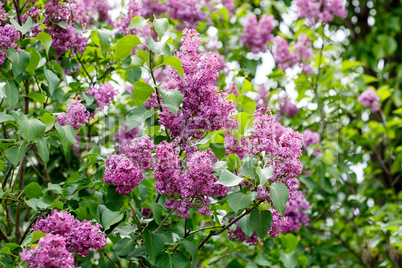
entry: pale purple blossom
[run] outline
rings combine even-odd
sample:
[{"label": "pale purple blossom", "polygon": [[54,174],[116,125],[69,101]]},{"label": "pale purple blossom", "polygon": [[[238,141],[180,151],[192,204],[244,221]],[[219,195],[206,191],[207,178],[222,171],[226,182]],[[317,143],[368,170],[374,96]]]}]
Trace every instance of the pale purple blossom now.
[{"label": "pale purple blossom", "polygon": [[305,197],[303,191],[297,191],[296,196],[288,201],[286,205],[286,210],[284,215],[287,217],[288,225],[282,227],[283,233],[287,233],[296,231],[300,229],[302,225],[307,226],[309,221],[309,215],[305,212],[311,208],[311,207],[308,201]]},{"label": "pale purple blossom", "polygon": [[2,66],[6,60],[7,58],[7,51],[9,47],[11,47],[15,48],[18,53],[20,49],[14,42],[18,40],[20,36],[20,33],[16,30],[14,26],[10,24],[6,24],[8,25],[2,26],[0,28],[0,66]]},{"label": "pale purple blossom", "polygon": [[247,47],[254,53],[263,52],[267,51],[268,47],[268,43],[272,41],[274,38],[273,34],[271,34],[272,31],[276,26],[274,22],[274,17],[263,14],[260,20],[258,21],[256,15],[247,15],[246,21],[241,38],[242,43]]},{"label": "pale purple blossom", "polygon": [[154,149],[154,144],[152,140],[151,140],[149,136],[143,136],[138,138],[137,138],[125,145],[124,150],[124,152],[130,160],[138,166],[145,170],[148,169],[152,168],[152,153],[151,153]]},{"label": "pale purple blossom", "polygon": [[209,6],[209,0],[166,0],[166,5],[169,9],[168,10],[171,18],[179,21],[180,28],[184,25],[185,28],[196,28],[199,22],[204,20],[207,16],[206,12],[201,9],[204,7]]},{"label": "pale purple blossom", "polygon": [[69,125],[73,126],[75,130],[77,130],[82,126],[79,124],[85,124],[89,121],[90,115],[86,108],[81,102],[80,100],[76,99],[76,100],[72,102],[72,103],[67,110],[67,113],[63,112],[56,117],[55,120],[56,122],[60,123],[61,126]]},{"label": "pale purple blossom", "polygon": [[298,9],[299,18],[307,18],[309,21],[309,25],[312,26],[319,22],[324,22],[322,23],[331,22],[336,15],[341,18],[346,18],[347,12],[346,8],[344,5],[344,0],[296,0],[296,4]]},{"label": "pale purple blossom", "polygon": [[379,102],[380,98],[379,97],[373,89],[369,88],[360,95],[357,100],[358,102],[367,107],[370,107],[372,112],[376,112],[380,110]]},{"label": "pale purple blossom", "polygon": [[308,129],[307,128],[304,132],[304,146],[315,145],[319,144],[320,140],[320,136],[319,133],[312,131]]},{"label": "pale purple blossom", "polygon": [[106,243],[106,239],[104,233],[100,231],[101,225],[98,223],[93,224],[92,221],[88,221],[84,220],[83,222],[76,221],[76,223],[74,227],[67,237],[67,249],[71,252],[77,252],[78,255],[85,257],[92,251],[96,251],[101,249],[105,247]]},{"label": "pale purple blossom", "polygon": [[40,238],[38,244],[34,247],[29,247],[22,252],[20,254],[22,260],[29,264],[28,268],[58,267],[63,268],[74,268],[74,258],[71,252],[68,251],[66,247],[66,238],[59,235],[48,234],[44,237]]},{"label": "pale purple blossom", "polygon": [[100,110],[104,110],[104,107],[109,106],[111,103],[113,99],[117,94],[117,90],[109,83],[104,83],[99,86],[99,89],[95,89],[95,87],[91,87],[90,89],[85,92],[90,95],[94,96]]}]

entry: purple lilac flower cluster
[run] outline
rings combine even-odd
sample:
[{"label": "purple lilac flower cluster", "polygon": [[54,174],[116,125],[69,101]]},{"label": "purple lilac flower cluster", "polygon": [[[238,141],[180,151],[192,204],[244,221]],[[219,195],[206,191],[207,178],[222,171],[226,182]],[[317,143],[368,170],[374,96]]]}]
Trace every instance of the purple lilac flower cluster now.
[{"label": "purple lilac flower cluster", "polygon": [[288,224],[282,227],[282,232],[285,233],[293,232],[299,230],[302,224],[303,225],[307,226],[309,221],[309,216],[305,212],[311,208],[310,204],[302,191],[297,191],[297,192],[293,199],[289,199],[286,205],[286,210],[284,215],[287,219]]},{"label": "purple lilac flower cluster", "polygon": [[2,66],[6,60],[7,58],[7,51],[9,47],[11,47],[15,48],[18,53],[20,50],[20,48],[13,42],[18,40],[20,36],[20,33],[16,30],[14,26],[10,24],[6,24],[5,26],[0,26],[0,66]]},{"label": "purple lilac flower cluster", "polygon": [[323,22],[324,23],[329,22],[333,20],[335,16],[342,18],[346,18],[347,14],[347,11],[343,3],[343,0],[296,0],[296,4],[298,8],[299,18],[305,18],[309,19],[309,25],[312,26],[319,22]]},{"label": "purple lilac flower cluster", "polygon": [[315,145],[319,144],[320,140],[320,136],[319,133],[312,131],[308,129],[307,128],[304,132],[304,146],[306,147],[310,145]]},{"label": "purple lilac flower cluster", "polygon": [[66,246],[67,246],[66,238],[58,235],[51,234],[47,234],[46,236],[39,239],[37,246],[32,248],[28,248],[22,252],[20,254],[22,260],[29,264],[29,268],[56,267],[70,268],[74,268],[74,258],[71,252],[68,251]]},{"label": "purple lilac flower cluster", "polygon": [[[237,154],[241,159],[245,156],[259,155],[263,152],[271,159],[265,167],[273,166],[273,173],[272,177],[268,179],[268,184],[275,182],[280,182],[285,184],[288,188],[290,201],[296,199],[298,195],[299,182],[296,178],[302,171],[302,165],[299,159],[302,154],[303,135],[289,128],[285,128],[278,122],[276,122],[269,109],[260,108],[254,113],[255,119],[251,130],[253,134],[239,141],[227,134],[225,138],[225,148],[231,153]],[[272,206],[270,210],[273,216],[273,223],[268,233],[272,236],[277,236],[284,230],[283,228],[288,225],[288,219],[286,216],[282,217]],[[270,197],[270,190],[269,186],[263,185],[256,188],[252,186],[251,190],[256,191],[258,199],[272,204]],[[237,230],[231,233],[231,237],[236,237],[241,241],[245,241],[243,231]],[[288,203],[289,206],[293,203]]]},{"label": "purple lilac flower cluster", "polygon": [[141,12],[141,16],[145,17],[145,18],[154,16],[154,14],[157,18],[160,14],[167,12],[168,9],[167,8],[160,0],[142,0],[143,8],[142,6]]},{"label": "purple lilac flower cluster", "polygon": [[[61,55],[71,49],[83,53],[87,45],[87,39],[81,34],[75,32],[75,23],[80,23],[83,27],[90,22],[82,2],[71,0],[63,2],[55,0],[51,0],[46,3],[44,13],[45,24],[53,41],[52,45],[54,48],[57,54]],[[68,24],[64,27],[59,26],[58,23],[63,23],[65,22]]]},{"label": "purple lilac flower cluster", "polygon": [[127,6],[127,14],[121,16],[119,21],[117,23],[116,28],[118,28],[119,32],[123,35],[137,34],[138,30],[134,29],[128,30],[127,29],[130,24],[132,19],[137,16],[141,15],[142,4],[141,0],[129,0]]},{"label": "purple lilac flower cluster", "polygon": [[231,117],[235,107],[232,101],[228,101],[223,98],[221,92],[217,94],[215,83],[218,77],[218,72],[219,64],[215,55],[197,54],[197,49],[201,41],[194,37],[199,34],[194,30],[185,29],[183,33],[181,52],[176,51],[176,56],[182,61],[184,72],[184,79],[173,69],[168,76],[171,85],[175,85],[184,95],[184,100],[177,116],[167,109],[165,109],[159,114],[160,124],[169,130],[172,138],[177,138],[182,140],[186,140],[191,137],[198,139],[202,137],[203,131],[212,131],[222,129],[234,129],[237,125]]},{"label": "purple lilac flower cluster", "polygon": [[234,230],[229,230],[227,239],[231,239],[234,238],[239,242],[245,242],[249,244],[250,245],[255,245],[258,241],[258,235],[254,232],[248,239],[247,237],[243,230],[239,227],[238,223],[235,223],[236,226],[237,224],[237,228]]},{"label": "purple lilac flower cluster", "polygon": [[[72,215],[65,211],[57,212],[57,210],[53,210],[50,215],[45,218],[39,219],[33,226],[33,231],[40,231],[46,233],[53,233],[46,235],[51,237],[46,240],[64,241],[64,243],[60,242],[67,251],[72,253],[75,252],[81,256],[85,257],[89,254],[91,250],[98,250],[104,247],[106,244],[105,234],[100,231],[101,225],[97,223],[93,224],[92,221],[85,221],[81,222],[75,219]],[[22,253],[22,255],[31,256],[30,249],[28,249]],[[37,266],[40,267],[65,267],[63,266]],[[49,250],[49,247],[44,246],[44,250]],[[37,258],[37,261],[41,261],[41,258]],[[49,255],[50,259],[47,261],[53,261]],[[58,237],[57,239],[53,237]]]},{"label": "purple lilac flower cluster", "polygon": [[379,102],[380,98],[379,97],[373,89],[369,88],[360,95],[357,100],[358,102],[367,107],[370,107],[372,112],[376,112],[380,110]]},{"label": "purple lilac flower cluster", "polygon": [[244,26],[243,33],[241,39],[242,43],[247,47],[254,53],[263,52],[267,51],[268,47],[268,43],[272,41],[274,38],[273,34],[271,34],[272,31],[276,26],[274,22],[274,17],[263,14],[260,20],[258,21],[256,15],[247,15],[246,22]]},{"label": "purple lilac flower cluster", "polygon": [[291,52],[289,46],[288,41],[285,39],[280,37],[276,37],[274,41],[273,57],[278,66],[282,70],[286,70],[287,68],[291,68],[296,65],[300,66],[306,74],[311,74],[313,71],[311,67],[307,62],[313,55],[313,50],[311,47],[311,41],[309,37],[304,34],[300,34],[297,39],[296,43],[293,47],[294,52]]},{"label": "purple lilac flower cluster", "polygon": [[88,112],[86,108],[81,102],[82,101],[77,99],[72,102],[72,103],[67,110],[67,113],[63,112],[58,115],[55,119],[55,121],[60,123],[61,126],[69,125],[73,126],[75,130],[77,130],[82,126],[79,124],[85,124],[89,121],[90,117],[90,113]]},{"label": "purple lilac flower cluster", "polygon": [[203,21],[208,15],[201,9],[204,7],[209,6],[209,0],[166,0],[166,5],[169,9],[170,18],[177,20],[186,28],[195,28],[198,26],[198,22]]},{"label": "purple lilac flower cluster", "polygon": [[117,95],[117,90],[109,83],[104,83],[99,86],[99,89],[95,89],[95,87],[91,87],[90,89],[85,92],[93,96],[97,102],[99,110],[103,110],[105,106],[109,106],[114,97]]},{"label": "purple lilac flower cluster", "polygon": [[148,136],[144,136],[139,138],[138,138],[127,144],[123,147],[124,153],[122,154],[114,154],[109,156],[106,160],[106,164],[107,168],[104,175],[104,182],[108,184],[116,184],[116,192],[128,196],[140,182],[144,179],[143,170],[152,168],[152,152],[154,149],[154,144]]},{"label": "purple lilac flower cluster", "polygon": [[[164,142],[156,146],[155,152],[154,177],[156,180],[155,187],[159,194],[163,194],[168,196],[165,201],[166,208],[178,211],[176,215],[186,218],[190,218],[189,209],[196,209],[199,214],[210,216],[211,214],[209,203],[210,203],[209,197],[220,196],[225,196],[228,192],[229,188],[214,183],[218,180],[213,174],[214,170],[212,169],[213,159],[213,155],[212,151],[195,152],[183,163],[181,163],[178,153],[171,144],[164,141]],[[181,168],[184,164],[189,168],[182,172]]]},{"label": "purple lilac flower cluster", "polygon": [[284,114],[290,117],[293,117],[299,113],[299,110],[296,105],[289,100],[287,96],[282,96],[281,98],[280,96],[279,103],[280,108],[279,111],[279,115],[281,116]]}]

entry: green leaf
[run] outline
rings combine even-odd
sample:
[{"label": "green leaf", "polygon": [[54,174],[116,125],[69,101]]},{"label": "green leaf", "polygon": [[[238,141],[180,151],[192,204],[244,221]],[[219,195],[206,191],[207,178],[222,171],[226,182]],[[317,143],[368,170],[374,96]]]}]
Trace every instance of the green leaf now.
[{"label": "green leaf", "polygon": [[43,194],[41,186],[37,183],[35,182],[33,182],[24,187],[23,194],[29,199],[34,198],[38,198],[42,196]]},{"label": "green leaf", "polygon": [[151,95],[154,91],[154,88],[148,84],[143,82],[138,81],[134,83],[134,90],[133,94],[134,100],[136,105],[139,106],[143,104],[149,99]]},{"label": "green leaf", "polygon": [[179,58],[175,57],[167,56],[165,56],[162,64],[165,65],[169,65],[176,69],[179,74],[183,77],[184,77],[184,70],[182,66],[182,63]]},{"label": "green leaf", "polygon": [[180,241],[183,245],[185,249],[192,257],[193,267],[195,267],[195,259],[198,251],[198,247],[193,243],[192,242],[187,240]]},{"label": "green leaf", "polygon": [[38,52],[34,49],[30,47],[25,50],[30,53],[30,60],[28,65],[26,68],[26,70],[29,74],[34,75],[35,71],[38,66],[39,62],[41,58]]},{"label": "green leaf", "polygon": [[242,217],[238,222],[239,227],[245,234],[247,238],[251,238],[250,237],[253,233],[254,232],[254,228],[253,228],[250,215],[245,215],[247,216]]},{"label": "green leaf", "polygon": [[18,147],[20,146],[13,146],[7,149],[6,156],[9,162],[14,166],[18,166],[21,160],[25,154],[26,152],[26,147],[24,146]]},{"label": "green leaf", "polygon": [[295,250],[298,244],[298,240],[296,236],[290,233],[287,234],[279,237],[281,238],[282,243],[286,248],[285,252],[288,253],[289,253]]},{"label": "green leaf", "polygon": [[133,250],[135,241],[133,239],[129,238],[126,237],[118,241],[113,247],[113,252],[119,256],[125,256],[127,255]]},{"label": "green leaf", "polygon": [[131,35],[127,35],[120,39],[117,43],[115,47],[115,56],[116,60],[126,59],[125,58],[132,54],[132,51],[135,46],[142,44],[142,43],[138,37],[139,36]]},{"label": "green leaf", "polygon": [[81,207],[78,208],[73,211],[81,220],[87,219],[87,212],[85,208]]},{"label": "green leaf", "polygon": [[148,21],[148,19],[144,19],[143,17],[137,16],[132,19],[130,24],[127,29],[127,30],[136,29],[143,29],[146,25]]},{"label": "green leaf", "polygon": [[171,50],[170,47],[167,42],[155,42],[151,36],[148,39],[148,45],[152,52],[153,52],[157,55],[165,55],[172,56]]},{"label": "green leaf", "polygon": [[263,240],[267,234],[272,224],[272,215],[271,211],[267,210],[265,211],[261,211],[257,209],[253,209],[251,212],[250,216],[250,220],[254,230],[259,237]]},{"label": "green leaf", "polygon": [[47,187],[47,191],[49,191],[49,190],[53,192],[55,194],[62,194],[62,189],[60,185],[56,184],[48,183]]},{"label": "green leaf", "polygon": [[42,104],[46,101],[46,96],[44,94],[33,92],[30,93],[25,96],[26,97],[30,98]]},{"label": "green leaf", "polygon": [[188,259],[181,253],[177,252],[175,253],[165,253],[160,259],[158,258],[159,263],[158,264],[159,267],[164,268],[186,268],[189,262]]},{"label": "green leaf", "polygon": [[143,236],[145,241],[145,245],[147,253],[153,261],[159,253],[161,253],[164,247],[165,241],[166,243],[166,238],[164,234],[153,233],[149,231],[144,231]]},{"label": "green leaf", "polygon": [[156,19],[156,17],[153,22],[153,25],[155,29],[158,34],[159,38],[159,40],[161,40],[163,36],[166,32],[167,31],[169,26],[169,22],[167,18]]},{"label": "green leaf", "polygon": [[69,151],[72,146],[76,141],[76,133],[73,127],[69,125],[63,126],[62,126],[57,122],[56,121],[55,125],[57,132],[59,138],[61,143],[62,143],[63,147],[65,153]]},{"label": "green leaf", "polygon": [[162,215],[163,209],[159,204],[152,202],[148,203],[143,205],[143,206],[148,208],[151,209],[152,212],[154,216],[155,222],[158,224],[160,224],[162,220]]},{"label": "green leaf", "polygon": [[256,171],[260,178],[260,185],[264,185],[272,175],[273,173],[273,168],[274,167],[270,166],[269,167],[262,169],[258,167]]},{"label": "green leaf", "polygon": [[31,27],[35,26],[35,24],[32,19],[33,18],[29,17],[28,18],[24,24],[22,27],[18,22],[11,18],[9,19],[12,25],[19,31],[24,35],[29,31]]},{"label": "green leaf", "polygon": [[53,95],[53,93],[56,87],[59,85],[60,81],[59,77],[51,70],[50,70],[45,67],[44,69],[44,73],[47,81],[48,83],[48,87],[50,95]]},{"label": "green leaf", "polygon": [[45,167],[46,167],[49,160],[49,152],[47,140],[47,137],[40,137],[38,140],[38,153],[40,157],[44,163]]},{"label": "green leaf", "polygon": [[344,60],[342,63],[341,71],[344,71],[352,68],[357,67],[362,65],[362,63],[358,61],[354,61]]},{"label": "green leaf", "polygon": [[219,160],[225,157],[226,151],[226,150],[223,143],[209,143],[209,147],[211,148],[215,155]]},{"label": "green leaf", "polygon": [[224,170],[223,170],[219,178],[219,180],[214,184],[219,184],[223,185],[227,187],[231,187],[236,186],[243,181],[243,178],[239,177],[226,169]]},{"label": "green leaf", "polygon": [[12,67],[14,78],[18,77],[22,72],[24,72],[30,61],[31,57],[31,56],[28,52],[24,51],[16,52],[16,51],[13,47],[9,47],[7,51],[7,56],[10,60],[12,63]]},{"label": "green leaf", "polygon": [[14,80],[10,81],[7,81],[5,86],[4,88],[6,96],[6,100],[8,104],[12,107],[16,105],[18,103],[19,97],[19,91],[17,86]]},{"label": "green leaf", "polygon": [[256,194],[255,192],[251,192],[246,195],[242,193],[235,193],[231,195],[230,196],[227,202],[228,202],[228,204],[233,210],[237,215],[239,211],[249,206],[256,196]]},{"label": "green leaf", "polygon": [[102,223],[105,231],[109,229],[112,225],[117,223],[123,219],[124,215],[122,213],[121,215],[119,211],[112,211],[108,209],[106,209],[102,214]]},{"label": "green leaf", "polygon": [[9,121],[13,121],[15,120],[13,116],[5,113],[4,112],[0,112],[0,123],[1,123]]},{"label": "green leaf", "polygon": [[286,202],[288,201],[289,195],[288,189],[284,183],[280,183],[276,182],[270,186],[270,197],[273,203],[274,207],[277,212],[283,216],[285,212],[286,208]]},{"label": "green leaf", "polygon": [[38,138],[44,134],[46,127],[46,125],[42,123],[39,119],[35,119],[29,120],[28,119],[23,113],[20,113],[18,120],[18,126],[19,124],[21,134],[25,140],[30,141],[32,141]]},{"label": "green leaf", "polygon": [[55,124],[55,120],[51,114],[49,113],[43,113],[45,114],[41,115],[40,119],[46,126],[45,132],[46,132],[53,128],[54,124]]},{"label": "green leaf", "polygon": [[237,109],[241,112],[245,112],[249,114],[253,114],[256,109],[256,105],[254,101],[250,98],[246,96],[242,95],[241,95],[237,97]]},{"label": "green leaf", "polygon": [[143,66],[147,59],[145,54],[149,55],[147,54],[149,53],[145,51],[141,51],[136,54],[137,55],[132,55],[131,57],[127,57],[124,61],[122,65],[123,68],[137,68]]},{"label": "green leaf", "polygon": [[255,117],[249,114],[244,112],[241,112],[235,115],[235,119],[237,120],[239,125],[237,129],[238,130],[240,134],[244,135],[245,132],[248,126],[251,126]]},{"label": "green leaf", "polygon": [[141,125],[146,119],[152,116],[153,116],[154,112],[153,109],[149,110],[147,110],[143,105],[136,107],[131,111],[127,117],[127,124],[126,122],[127,127],[127,131],[129,131],[134,128]]},{"label": "green leaf", "polygon": [[298,260],[298,256],[296,251],[293,252],[289,254],[286,254],[284,251],[280,250],[280,259],[284,265],[285,268],[292,268],[297,267]]},{"label": "green leaf", "polygon": [[162,99],[163,105],[175,115],[177,115],[179,108],[182,102],[183,102],[184,96],[179,90],[175,89],[171,89],[166,91],[160,90],[160,92]]}]

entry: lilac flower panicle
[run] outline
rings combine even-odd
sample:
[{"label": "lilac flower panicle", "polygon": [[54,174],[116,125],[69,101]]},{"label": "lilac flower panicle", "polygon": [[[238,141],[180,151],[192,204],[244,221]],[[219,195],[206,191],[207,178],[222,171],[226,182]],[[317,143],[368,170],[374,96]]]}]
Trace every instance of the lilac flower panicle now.
[{"label": "lilac flower panicle", "polygon": [[136,138],[136,139],[129,143],[124,147],[124,152],[128,157],[133,162],[144,170],[152,168],[152,153],[151,153],[154,149],[154,144],[152,140],[151,140],[149,136],[144,136],[142,137]]},{"label": "lilac flower panicle", "polygon": [[144,18],[150,17],[154,15],[157,17],[163,13],[167,12],[167,6],[162,3],[161,0],[142,0],[143,8],[142,6],[141,12],[141,16],[146,17]]},{"label": "lilac flower panicle", "polygon": [[329,22],[333,20],[335,16],[342,18],[346,18],[347,14],[346,8],[343,3],[343,0],[296,0],[296,4],[298,9],[299,18],[307,18],[309,21],[309,25],[312,26],[319,22]]},{"label": "lilac flower panicle", "polygon": [[104,107],[109,106],[111,103],[113,99],[117,94],[117,90],[109,83],[104,83],[99,86],[99,89],[96,89],[93,87],[86,91],[86,93],[91,95],[94,96],[94,97],[97,102],[98,106],[100,110],[104,110]]},{"label": "lilac flower panicle", "polygon": [[65,211],[58,212],[55,208],[48,217],[40,219],[33,225],[33,231],[38,231],[46,233],[51,233],[59,235],[65,237],[74,229],[76,223],[74,218],[72,215]]},{"label": "lilac flower panicle", "polygon": [[82,0],[84,5],[90,14],[98,14],[98,21],[101,22],[106,20],[109,24],[113,24],[113,22],[108,12],[114,8],[110,6],[108,1],[106,0]]},{"label": "lilac flower panicle", "polygon": [[360,95],[357,100],[358,102],[367,107],[370,107],[372,112],[376,112],[380,110],[379,102],[380,98],[379,97],[373,89],[369,88]]},{"label": "lilac flower panicle", "polygon": [[308,129],[307,128],[304,132],[304,146],[315,145],[319,144],[320,140],[320,136],[319,133],[312,131]]},{"label": "lilac flower panicle", "polygon": [[239,227],[238,223],[235,223],[236,226],[237,224],[237,228],[234,230],[229,230],[228,233],[228,237],[227,237],[229,240],[233,238],[234,238],[239,242],[245,242],[249,244],[250,245],[255,245],[258,241],[258,237],[256,233],[254,232],[248,239],[247,237],[243,230]]},{"label": "lilac flower panicle", "polygon": [[166,108],[159,115],[159,123],[169,130],[171,137],[186,140],[191,137],[201,140],[203,131],[211,131],[223,129],[233,129],[237,126],[234,122],[231,117],[234,111],[234,102],[223,99],[222,93],[217,93],[215,84],[219,75],[218,71],[219,65],[216,55],[198,54],[197,49],[201,41],[195,37],[199,34],[194,30],[185,29],[183,32],[181,52],[176,51],[176,56],[182,61],[184,72],[184,79],[175,71],[172,70],[167,78],[171,85],[175,84],[179,91],[183,93],[184,97],[182,105],[177,115],[175,115]]},{"label": "lilac flower panicle", "polygon": [[0,26],[0,66],[2,66],[3,65],[7,58],[7,52],[8,48],[12,47],[15,48],[18,53],[20,51],[20,49],[14,42],[18,40],[20,36],[20,33],[16,30],[14,26],[10,24],[6,24],[5,26]]},{"label": "lilac flower panicle", "polygon": [[73,126],[75,130],[77,130],[82,126],[79,124],[85,124],[89,121],[90,117],[90,113],[88,112],[86,108],[81,102],[81,100],[76,99],[78,100],[73,101],[72,103],[67,110],[67,113],[64,112],[58,115],[55,119],[55,121],[60,123],[61,126],[69,125]]},{"label": "lilac flower panicle", "polygon": [[274,17],[263,14],[260,20],[258,21],[256,15],[247,15],[246,21],[241,38],[242,43],[247,47],[254,53],[263,52],[267,51],[268,47],[267,48],[268,43],[272,41],[275,38],[271,32],[276,26],[274,22]]},{"label": "lilac flower panicle", "polygon": [[66,245],[66,238],[59,235],[52,234],[48,234],[44,237],[40,238],[38,243],[36,247],[32,248],[27,248],[22,252],[20,254],[22,260],[29,264],[28,268],[41,268],[45,267],[54,268],[74,268],[74,258],[72,254],[67,250]]},{"label": "lilac flower panicle", "polygon": [[300,229],[302,225],[308,226],[309,218],[308,214],[305,212],[311,208],[309,203],[305,197],[303,191],[297,191],[295,196],[291,199],[289,199],[286,205],[286,210],[284,216],[288,217],[287,218],[288,224],[282,227],[283,233],[287,233],[296,231]]},{"label": "lilac flower panicle", "polygon": [[208,0],[166,0],[166,5],[171,18],[179,21],[181,26],[182,24],[186,28],[195,28],[198,26],[198,22],[202,21],[208,16],[201,8],[209,5]]},{"label": "lilac flower panicle", "polygon": [[116,192],[127,196],[133,191],[135,187],[139,185],[144,178],[142,172],[143,170],[132,162],[129,158],[122,154],[118,155],[114,154],[109,156],[106,160],[106,164],[107,168],[104,174],[104,182],[107,184],[116,184]]},{"label": "lilac flower panicle", "polygon": [[130,25],[131,21],[134,17],[138,16],[141,14],[142,6],[142,2],[139,0],[129,0],[127,6],[127,14],[121,16],[119,21],[116,23],[116,27],[122,35],[138,34],[139,30],[135,29],[127,30],[128,26]]},{"label": "lilac flower panicle", "polygon": [[76,225],[69,234],[67,238],[67,249],[71,252],[77,252],[78,255],[85,257],[89,254],[91,250],[99,250],[105,247],[106,243],[106,239],[104,233],[100,231],[101,225],[98,223],[93,224],[92,221],[88,221],[84,220],[83,222],[76,221]]}]

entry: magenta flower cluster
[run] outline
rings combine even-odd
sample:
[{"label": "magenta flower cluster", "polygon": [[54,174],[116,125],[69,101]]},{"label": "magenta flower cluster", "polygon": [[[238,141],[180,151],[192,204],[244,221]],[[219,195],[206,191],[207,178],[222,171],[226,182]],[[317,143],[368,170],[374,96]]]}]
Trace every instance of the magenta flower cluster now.
[{"label": "magenta flower cluster", "polygon": [[181,52],[176,51],[176,56],[181,60],[184,71],[184,79],[173,69],[168,76],[168,83],[172,88],[176,88],[183,93],[184,99],[181,108],[176,116],[166,108],[159,114],[160,122],[170,133],[171,138],[177,138],[180,140],[186,140],[192,137],[198,139],[202,137],[203,131],[212,131],[222,129],[234,129],[238,124],[232,120],[231,116],[234,112],[234,102],[223,99],[221,92],[217,94],[215,83],[218,77],[218,73],[219,63],[216,58],[216,55],[198,54],[197,49],[201,41],[195,37],[199,34],[194,30],[184,29],[182,40]]},{"label": "magenta flower cluster", "polygon": [[0,2],[0,26],[4,26],[7,22],[8,15],[3,7],[4,5],[4,3],[2,2]]},{"label": "magenta flower cluster", "polygon": [[297,65],[301,67],[306,74],[311,74],[313,71],[311,67],[307,62],[313,55],[313,51],[311,47],[311,41],[309,37],[304,34],[300,34],[297,39],[296,43],[293,47],[293,52],[291,51],[287,40],[280,37],[276,37],[274,41],[273,57],[278,66],[281,70],[285,70],[292,67]]},{"label": "magenta flower cluster", "polygon": [[71,252],[68,251],[66,246],[67,246],[66,238],[58,235],[51,234],[47,234],[46,236],[39,239],[37,246],[32,248],[28,248],[22,252],[20,254],[22,260],[29,264],[29,268],[57,267],[70,268],[74,268],[74,258]]},{"label": "magenta flower cluster", "polygon": [[20,51],[20,49],[14,42],[18,40],[20,36],[20,33],[16,30],[14,26],[10,24],[6,24],[5,26],[0,26],[0,66],[2,66],[6,60],[7,58],[7,51],[9,47],[11,47],[15,48],[18,53]]},{"label": "magenta flower cluster", "polygon": [[297,191],[296,195],[291,199],[289,199],[286,205],[286,210],[284,215],[287,219],[288,224],[282,227],[282,233],[288,233],[296,231],[300,229],[302,225],[308,226],[309,222],[309,216],[305,212],[311,208],[310,204],[302,191]]},{"label": "magenta flower cluster", "polygon": [[206,18],[207,14],[201,8],[208,6],[208,1],[204,0],[166,0],[166,5],[169,9],[169,13],[171,18],[179,21],[186,28],[196,28],[198,25],[198,21],[202,21]]},{"label": "magenta flower cluster", "polygon": [[307,128],[304,132],[304,146],[315,145],[319,144],[320,140],[320,136],[319,133],[312,131],[308,129]]},{"label": "magenta flower cluster", "polygon": [[276,27],[273,16],[268,16],[263,14],[258,22],[256,15],[247,15],[246,22],[243,29],[243,33],[241,37],[242,43],[247,47],[254,53],[262,52],[266,52],[268,48],[268,43],[274,39],[274,35],[270,33]]},{"label": "magenta flower cluster", "polygon": [[298,9],[299,18],[305,18],[309,19],[309,25],[312,26],[319,22],[324,22],[322,23],[331,22],[336,15],[341,18],[346,18],[347,14],[347,11],[344,5],[344,0],[296,0],[296,4]]},{"label": "magenta flower cluster", "polygon": [[91,87],[90,89],[86,91],[86,93],[92,95],[95,99],[97,103],[100,110],[101,110],[105,109],[103,108],[110,105],[112,100],[117,94],[117,90],[109,83],[104,83],[99,86],[99,89],[94,88],[96,87]]},{"label": "magenta flower cluster", "polygon": [[[84,5],[80,2],[76,1],[66,1],[65,3],[55,0],[51,0],[46,3],[43,16],[44,16],[45,22],[44,23],[49,31],[53,41],[52,45],[54,48],[57,54],[61,55],[71,49],[83,53],[87,45],[87,39],[80,33],[75,33],[75,23],[79,23],[84,27],[89,21]],[[60,23],[66,23],[62,28]]]},{"label": "magenta flower cluster", "polygon": [[[167,195],[165,202],[166,208],[176,210],[176,214],[184,218],[190,218],[189,209],[196,209],[199,214],[210,216],[211,214],[209,203],[210,203],[209,197],[220,196],[227,195],[229,188],[214,183],[218,180],[214,175],[214,171],[212,168],[214,156],[211,151],[195,152],[185,161],[181,162],[177,151],[173,147],[171,144],[164,141],[156,146],[155,152],[154,177],[156,181],[155,188],[159,194]],[[184,166],[188,167],[184,170]]]},{"label": "magenta flower cluster", "polygon": [[137,34],[139,30],[135,29],[127,30],[128,26],[130,25],[131,21],[134,17],[138,16],[141,14],[142,4],[141,0],[129,0],[127,6],[127,14],[122,15],[117,23],[116,27],[122,35]]},{"label": "magenta flower cluster", "polygon": [[79,124],[85,124],[89,121],[90,117],[90,113],[88,112],[86,108],[81,102],[82,101],[77,99],[72,102],[72,103],[68,108],[66,113],[64,112],[63,112],[56,116],[55,121],[60,123],[61,126],[69,125],[73,126],[75,130],[77,130],[82,126]]},{"label": "magenta flower cluster", "polygon": [[379,97],[373,89],[369,88],[360,95],[357,100],[358,102],[367,107],[370,107],[372,112],[376,112],[380,110],[379,102],[380,98]]},{"label": "magenta flower cluster", "polygon": [[107,168],[104,175],[104,182],[108,184],[116,184],[116,192],[128,196],[140,182],[144,179],[143,170],[152,168],[152,152],[154,149],[154,145],[148,136],[143,136],[125,145],[123,154],[114,154],[109,156],[106,160],[106,164]]},{"label": "magenta flower cluster", "polygon": [[97,14],[98,18],[98,21],[101,22],[106,20],[110,24],[112,24],[112,20],[109,14],[109,11],[113,9],[107,0],[82,0],[86,10],[88,13],[93,15]]},{"label": "magenta flower cluster", "polygon": [[[105,233],[100,231],[101,225],[97,223],[93,224],[92,221],[85,221],[81,222],[75,219],[72,215],[65,211],[57,212],[57,210],[53,210],[50,215],[45,218],[39,219],[33,226],[33,231],[38,231],[48,233],[45,237],[41,239],[37,247],[33,250],[29,248],[24,251],[21,255],[22,259],[31,264],[31,267],[71,267],[69,266],[39,266],[45,263],[67,262],[70,263],[70,255],[73,260],[72,253],[76,251],[78,255],[85,257],[89,254],[91,250],[98,250],[106,246]],[[59,253],[60,255],[49,254],[49,252]]]}]

